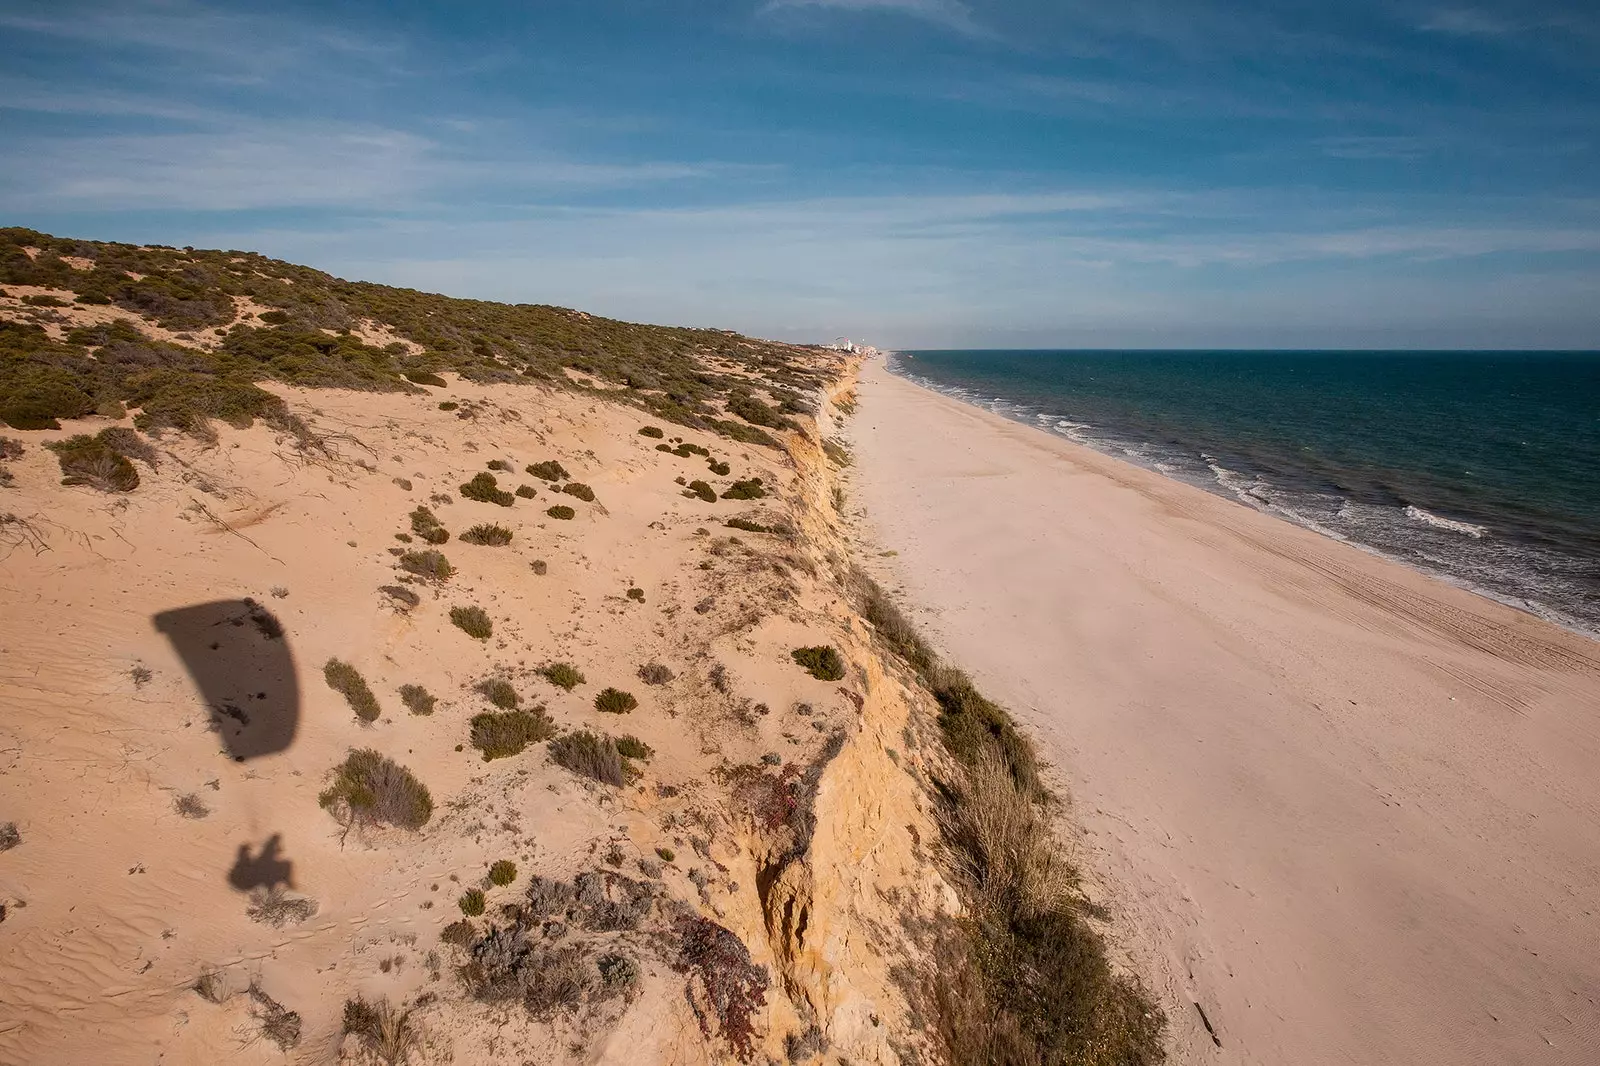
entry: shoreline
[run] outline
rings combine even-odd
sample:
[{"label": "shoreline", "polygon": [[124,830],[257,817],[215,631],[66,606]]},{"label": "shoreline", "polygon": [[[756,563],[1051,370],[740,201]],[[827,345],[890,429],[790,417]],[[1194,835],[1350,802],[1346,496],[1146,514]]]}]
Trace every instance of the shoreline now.
[{"label": "shoreline", "polygon": [[[1182,476],[1161,461],[1147,462],[1126,448],[1121,455],[1095,441],[1081,439],[1045,426],[1042,416],[1022,417],[1033,409],[1021,403],[999,397],[986,403],[957,386],[953,392],[930,379],[913,374],[895,358],[913,358],[890,350],[882,363],[888,373],[952,400],[1076,444],[1104,456],[1247,507],[1355,549],[1594,640],[1600,641],[1600,624],[1576,616],[1556,606],[1526,594],[1512,595],[1447,569],[1441,562],[1426,563],[1342,532],[1292,508],[1258,497],[1253,489],[1231,486],[1227,480],[1250,476],[1212,466],[1213,481]],[[1474,516],[1474,521],[1437,514],[1412,503],[1403,510],[1414,522],[1476,538],[1483,535],[1482,516]],[[1513,534],[1509,542],[1526,547],[1526,538]],[[1002,402],[1015,409],[1008,412],[995,406]],[[1080,426],[1085,429],[1100,430],[1094,426]]]},{"label": "shoreline", "polygon": [[1107,883],[1118,935],[1169,1013],[1175,1062],[1585,1062],[1600,1034],[1600,1009],[1578,993],[1600,973],[1573,945],[1600,937],[1600,921],[1579,902],[1600,886],[1600,792],[1587,769],[1600,754],[1600,732],[1587,708],[1600,703],[1600,646],[1583,636],[1375,554],[928,389],[871,363],[861,373],[856,482],[879,546],[899,553],[876,568],[896,575],[934,640],[1024,722],[1071,787],[1087,868]]}]

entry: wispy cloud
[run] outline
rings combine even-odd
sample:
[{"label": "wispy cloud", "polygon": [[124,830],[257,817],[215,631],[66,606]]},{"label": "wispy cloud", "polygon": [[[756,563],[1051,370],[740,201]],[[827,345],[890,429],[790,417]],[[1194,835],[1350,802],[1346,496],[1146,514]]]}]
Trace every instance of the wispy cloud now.
[{"label": "wispy cloud", "polygon": [[760,10],[765,14],[806,9],[824,9],[851,12],[869,12],[898,14],[922,20],[974,39],[996,40],[1000,37],[993,29],[978,21],[968,6],[960,0],[769,0]]},{"label": "wispy cloud", "polygon": [[1498,37],[1515,32],[1516,26],[1504,19],[1480,10],[1468,8],[1438,9],[1420,25],[1423,30],[1461,36]]}]

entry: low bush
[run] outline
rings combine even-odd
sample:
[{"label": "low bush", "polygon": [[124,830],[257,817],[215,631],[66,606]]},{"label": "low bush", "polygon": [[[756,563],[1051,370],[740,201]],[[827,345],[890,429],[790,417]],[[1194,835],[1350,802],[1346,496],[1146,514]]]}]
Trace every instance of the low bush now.
[{"label": "low bush", "polygon": [[503,546],[511,542],[513,535],[512,531],[502,526],[491,524],[480,524],[472,527],[460,534],[458,539],[467,543],[486,546]]},{"label": "low bush", "polygon": [[695,480],[690,482],[682,495],[693,498],[697,497],[706,502],[714,503],[717,498],[716,493],[710,485],[702,480]]},{"label": "low bush", "polygon": [[595,696],[594,706],[597,711],[619,714],[628,713],[637,708],[638,704],[636,698],[630,693],[616,689],[612,687],[608,687]]},{"label": "low bush", "polygon": [[761,478],[757,477],[752,479],[737,481],[721,494],[722,499],[747,500],[764,498],[767,494]]},{"label": "low bush", "polygon": [[663,664],[653,662],[639,667],[638,675],[646,684],[655,685],[665,684],[673,680],[675,676],[672,670]]},{"label": "low bush", "polygon": [[448,412],[455,411],[459,408],[459,404],[454,401],[443,401],[437,405],[439,410]]},{"label": "low bush", "polygon": [[448,541],[450,535],[443,527],[436,515],[427,506],[419,506],[410,513],[411,531],[428,544],[438,545]]},{"label": "low bush", "polygon": [[319,908],[315,900],[304,896],[292,895],[282,886],[257,887],[252,893],[246,912],[250,920],[280,928],[290,924],[300,924],[315,916]]},{"label": "low bush", "polygon": [[432,714],[437,701],[423,686],[408,684],[401,686],[399,692],[402,702],[412,714],[424,716]]},{"label": "low bush", "polygon": [[407,769],[371,749],[350,750],[345,761],[334,769],[335,781],[319,795],[319,804],[347,824],[368,825],[386,824],[410,830],[420,829],[431,819],[433,802],[427,788]]},{"label": "low bush", "polygon": [[733,518],[725,522],[726,527],[753,533],[766,534],[775,532],[774,528],[741,518]]},{"label": "low bush", "polygon": [[483,680],[475,686],[475,690],[496,706],[506,710],[516,708],[520,703],[520,697],[509,681],[497,677]]},{"label": "low bush", "polygon": [[510,472],[512,469],[512,465],[504,460],[497,459],[486,462],[487,469],[494,471]]},{"label": "low bush", "polygon": [[655,851],[659,858],[664,862],[670,863],[675,861],[675,851],[667,847],[657,847]]},{"label": "low bush", "polygon": [[576,513],[574,509],[565,505],[556,505],[549,508],[546,513],[550,518],[561,520],[570,520],[574,518]]},{"label": "low bush", "polygon": [[658,427],[650,426],[645,426],[638,429],[638,434],[651,438],[659,439],[664,437],[664,431]]},{"label": "low bush", "polygon": [[60,442],[49,443],[45,446],[55,453],[63,476],[62,485],[86,485],[107,492],[130,492],[138,486],[141,478],[129,458],[114,446],[118,437],[108,435],[113,431],[107,430],[93,437],[79,434]]},{"label": "low bush", "polygon": [[453,607],[450,612],[451,622],[469,635],[477,639],[486,639],[492,635],[492,622],[486,612],[476,605],[464,607]]},{"label": "low bush", "polygon": [[621,755],[611,738],[584,731],[564,735],[550,742],[549,749],[552,759],[559,765],[573,772],[619,788],[626,781]]},{"label": "low bush", "polygon": [[524,470],[530,475],[548,481],[566,480],[571,476],[559,462],[551,460],[529,465]]},{"label": "low bush", "polygon": [[176,797],[174,801],[174,809],[180,816],[196,820],[205,818],[211,813],[201,797],[196,793],[186,793]]},{"label": "low bush", "polygon": [[595,495],[591,487],[584,483],[570,482],[562,487],[561,491],[566,494],[571,495],[585,502],[594,502]]},{"label": "low bush", "polygon": [[626,597],[630,600],[642,603],[645,599],[645,594],[643,589],[635,587],[630,587],[626,592]]},{"label": "low bush", "polygon": [[513,861],[502,859],[493,863],[489,869],[488,876],[491,883],[497,886],[502,887],[509,885],[516,879],[517,867]]},{"label": "low bush", "polygon": [[415,384],[439,387],[447,387],[448,383],[444,378],[432,373],[412,371],[407,371],[402,374],[407,380]]},{"label": "low bush", "polygon": [[515,491],[515,495],[520,498],[531,499],[535,498],[537,494],[533,486],[521,483]]},{"label": "low bush", "polygon": [[695,455],[699,455],[709,459],[710,455],[709,451],[703,447],[688,442],[679,443],[672,453],[681,458],[686,458]]},{"label": "low bush", "polygon": [[615,740],[615,745],[618,752],[622,757],[631,759],[646,760],[650,759],[654,753],[654,749],[638,738],[630,735],[625,735]]},{"label": "low bush", "polygon": [[530,568],[535,575],[540,576],[545,576],[548,572],[548,565],[545,560],[535,560],[530,563]]},{"label": "low bush", "polygon": [[843,658],[834,646],[828,645],[795,649],[791,654],[794,661],[803,667],[815,678],[825,681],[835,681],[842,680],[846,674]]},{"label": "low bush", "polygon": [[549,665],[540,671],[547,680],[554,685],[569,691],[577,686],[586,682],[584,675],[578,670],[569,664],[562,662],[558,662]]},{"label": "low bush", "polygon": [[479,472],[470,481],[459,486],[460,494],[467,499],[509,507],[513,504],[515,497],[510,493],[498,488],[497,481],[494,475],[486,472]]},{"label": "low bush", "polygon": [[485,894],[481,889],[473,888],[464,893],[458,900],[458,905],[462,913],[470,917],[477,917],[484,913],[486,906],[486,899]]},{"label": "low bush", "polygon": [[726,462],[711,460],[708,464],[709,469],[717,476],[728,476],[731,472],[731,465]]},{"label": "low bush", "polygon": [[472,717],[470,737],[472,745],[480,751],[484,761],[514,756],[524,751],[529,744],[544,740],[554,735],[554,725],[541,708],[481,713]]},{"label": "low bush", "polygon": [[656,450],[662,452],[667,452],[669,453],[673,451],[673,446],[669,444],[664,443],[656,445]]},{"label": "low bush", "polygon": [[443,554],[434,550],[418,552],[409,551],[402,554],[398,561],[400,567],[407,572],[430,579],[443,581],[451,577],[454,572],[451,565]]},{"label": "low bush", "polygon": [[359,672],[352,666],[336,658],[330,658],[324,666],[324,677],[328,686],[343,695],[358,718],[365,722],[375,721],[381,715],[381,709],[375,696]]},{"label": "low bush", "polygon": [[846,467],[852,464],[852,456],[846,448],[832,440],[823,440],[822,446],[825,453],[830,460],[840,467]]}]

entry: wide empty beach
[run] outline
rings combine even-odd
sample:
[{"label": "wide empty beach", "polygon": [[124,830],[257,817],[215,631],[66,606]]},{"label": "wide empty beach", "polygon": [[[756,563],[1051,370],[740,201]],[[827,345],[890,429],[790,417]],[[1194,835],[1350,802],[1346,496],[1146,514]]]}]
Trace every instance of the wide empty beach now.
[{"label": "wide empty beach", "polygon": [[1600,1051],[1600,643],[1311,532],[896,378],[875,361],[863,371],[855,436],[857,495],[881,550],[898,552],[880,567],[943,650],[1028,725],[1071,796],[1070,822],[1082,832],[1076,856],[1117,918],[1111,930],[1169,1010],[1175,1061],[1267,1064],[1596,1063]]}]

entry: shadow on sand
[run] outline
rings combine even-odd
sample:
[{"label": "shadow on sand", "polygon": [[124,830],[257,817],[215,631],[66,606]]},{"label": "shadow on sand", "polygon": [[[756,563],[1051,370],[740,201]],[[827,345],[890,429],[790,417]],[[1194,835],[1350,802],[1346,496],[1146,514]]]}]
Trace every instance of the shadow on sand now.
[{"label": "shadow on sand", "polygon": [[281,834],[274,833],[263,845],[259,853],[252,856],[249,844],[239,844],[234,864],[228,873],[228,882],[235,889],[246,892],[259,888],[273,890],[280,887],[293,888],[293,863],[279,855],[281,844]]},{"label": "shadow on sand", "polygon": [[153,624],[171,643],[209,709],[211,724],[231,758],[242,761],[287,750],[295,738],[300,714],[300,701],[292,654],[281,623],[271,612],[251,599],[214,601],[155,614]]}]

